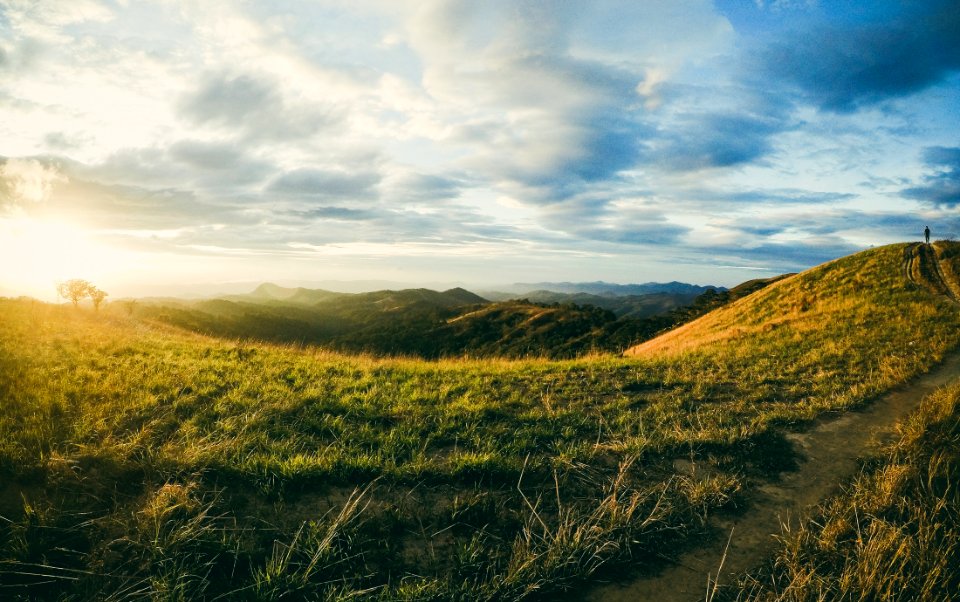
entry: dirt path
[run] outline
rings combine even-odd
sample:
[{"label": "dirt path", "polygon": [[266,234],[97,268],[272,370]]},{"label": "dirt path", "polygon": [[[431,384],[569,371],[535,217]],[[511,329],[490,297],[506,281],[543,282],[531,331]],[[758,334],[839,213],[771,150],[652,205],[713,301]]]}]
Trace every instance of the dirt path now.
[{"label": "dirt path", "polygon": [[946,295],[955,303],[960,304],[960,298],[957,293],[956,286],[956,282],[949,278],[943,268],[938,252],[928,246],[927,252],[931,258],[936,277],[942,284],[945,290]]},{"label": "dirt path", "polygon": [[618,602],[653,600],[660,602],[690,602],[704,599],[709,577],[716,578],[729,536],[729,545],[719,578],[720,584],[729,583],[736,574],[751,568],[775,551],[776,542],[773,536],[781,532],[781,521],[795,520],[806,510],[838,490],[839,484],[858,471],[858,460],[874,443],[888,438],[895,423],[918,407],[921,399],[938,388],[960,377],[960,354],[955,354],[932,371],[909,384],[892,391],[862,410],[849,412],[838,417],[820,419],[808,432],[787,434],[801,455],[799,470],[783,474],[778,482],[763,484],[752,494],[749,507],[745,515],[734,517],[715,517],[710,524],[724,534],[677,558],[660,573],[628,583],[603,585],[595,588],[586,595],[587,600]]},{"label": "dirt path", "polygon": [[[886,394],[862,410],[849,412],[837,417],[820,418],[807,432],[787,434],[800,456],[798,471],[782,474],[780,480],[762,484],[752,492],[748,509],[742,516],[715,516],[709,523],[721,535],[704,542],[702,546],[676,557],[659,574],[644,576],[632,582],[601,585],[586,592],[585,600],[611,602],[625,601],[688,602],[704,600],[710,580],[716,580],[721,585],[732,583],[736,575],[752,568],[776,550],[775,536],[781,532],[781,523],[795,522],[810,508],[838,490],[839,484],[857,472],[859,459],[877,442],[890,439],[895,423],[917,408],[924,397],[940,387],[960,378],[960,352],[951,356],[927,374]],[[933,253],[925,254],[917,246],[906,249],[903,266],[904,276],[916,283],[911,263],[915,260],[924,263],[924,276],[940,281],[932,284],[947,291],[938,291],[955,301]]]},{"label": "dirt path", "polygon": [[932,292],[946,297],[955,303],[960,303],[960,297],[958,297],[957,283],[948,278],[933,246],[919,243],[914,243],[905,247],[901,268],[902,275],[912,283],[926,288]]}]

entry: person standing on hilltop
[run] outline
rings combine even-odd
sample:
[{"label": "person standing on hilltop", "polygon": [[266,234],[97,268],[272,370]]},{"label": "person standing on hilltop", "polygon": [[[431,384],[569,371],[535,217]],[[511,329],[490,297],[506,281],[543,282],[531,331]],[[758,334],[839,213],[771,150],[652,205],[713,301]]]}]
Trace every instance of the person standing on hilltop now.
[{"label": "person standing on hilltop", "polygon": [[930,240],[930,230],[928,226],[925,226],[924,230],[925,242],[927,244],[929,244]]}]

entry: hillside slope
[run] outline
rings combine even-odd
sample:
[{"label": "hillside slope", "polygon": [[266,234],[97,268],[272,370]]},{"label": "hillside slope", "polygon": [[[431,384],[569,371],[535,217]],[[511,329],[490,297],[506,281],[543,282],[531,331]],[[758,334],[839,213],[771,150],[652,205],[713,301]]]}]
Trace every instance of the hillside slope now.
[{"label": "hillside slope", "polygon": [[878,333],[878,344],[890,344],[888,358],[896,358],[896,346],[906,337],[908,346],[934,343],[923,317],[933,320],[939,311],[948,311],[953,301],[947,293],[951,287],[955,288],[960,267],[960,243],[938,242],[933,245],[897,244],[870,250],[839,259],[784,279],[676,329],[629,349],[625,356],[668,356],[687,352],[708,353],[729,352],[733,347],[747,345],[773,349],[786,347],[812,349],[817,342],[825,344],[818,350],[824,358],[838,358],[854,346],[853,338],[866,331]]},{"label": "hillside slope", "polygon": [[865,403],[928,369],[960,344],[960,310],[946,294],[957,271],[955,244],[929,248],[903,244],[872,250],[775,283],[687,326],[692,345],[683,347],[672,333],[634,357],[590,356],[571,361],[442,360],[433,362],[338,355],[313,348],[201,336],[123,311],[91,311],[24,300],[0,300],[0,584],[19,599],[72,600],[127,599],[132,593],[154,599],[250,599],[509,600],[561,598],[605,568],[629,564],[656,572],[665,551],[704,545],[709,517],[727,508],[749,512],[749,494],[796,465],[796,452],[785,435],[813,419]]}]

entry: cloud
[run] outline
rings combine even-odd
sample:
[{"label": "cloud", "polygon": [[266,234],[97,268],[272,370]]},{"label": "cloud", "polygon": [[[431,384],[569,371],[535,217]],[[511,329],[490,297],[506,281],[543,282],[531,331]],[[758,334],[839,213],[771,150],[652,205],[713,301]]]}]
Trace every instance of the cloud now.
[{"label": "cloud", "polygon": [[409,43],[422,60],[424,89],[455,122],[446,140],[467,149],[462,168],[508,191],[521,190],[515,197],[529,203],[552,203],[567,199],[638,165],[646,141],[652,134],[643,94],[655,92],[652,83],[699,53],[710,52],[728,42],[729,26],[707,2],[606,2],[596,7],[564,2],[476,2],[450,0],[425,3],[408,25]]},{"label": "cloud", "polygon": [[954,0],[939,0],[930,2],[904,4],[903,12],[894,19],[854,26],[826,26],[812,31],[804,30],[796,32],[786,40],[771,45],[760,53],[758,71],[768,81],[784,81],[801,91],[808,101],[825,110],[847,113],[885,100],[907,96],[942,82],[948,75],[960,69],[960,13]]},{"label": "cloud", "polygon": [[802,241],[780,242],[764,242],[756,246],[722,247],[699,249],[698,251],[711,258],[727,257],[729,261],[736,261],[764,266],[771,270],[783,273],[803,270],[861,250],[862,248],[839,237],[829,236],[809,237]]},{"label": "cloud", "polygon": [[679,225],[663,222],[632,223],[618,226],[607,226],[575,228],[572,233],[589,240],[631,245],[653,245],[664,246],[677,244],[683,235],[687,234],[691,229]]},{"label": "cloud", "polygon": [[[537,269],[526,259],[551,255],[558,270],[618,270],[619,278],[633,278],[638,265],[689,260],[684,270],[711,260],[795,269],[865,245],[913,237],[927,219],[938,235],[957,230],[959,160],[952,137],[957,91],[957,19],[949,4],[884,2],[856,8],[803,0],[763,0],[762,5],[724,0],[484,0],[451,0],[285,3],[281,10],[267,1],[138,3],[112,0],[0,0],[0,134],[6,154],[20,158],[0,178],[0,202],[38,218],[69,222],[161,250],[289,255],[339,245],[344,256],[377,246],[380,259],[395,245],[439,266],[450,248],[491,272]],[[566,264],[567,253],[591,258]],[[912,94],[909,102],[883,103]]]},{"label": "cloud", "polygon": [[[819,208],[799,206],[788,206],[779,211],[754,211],[749,217],[738,213],[726,218],[716,217],[709,222],[715,236],[703,242],[712,252],[725,247],[731,253],[744,253],[743,258],[755,255],[754,249],[768,247],[779,250],[771,259],[789,258],[798,263],[806,259],[811,261],[806,267],[821,263],[827,259],[851,253],[864,248],[866,240],[873,244],[882,244],[919,239],[926,222],[934,226],[940,236],[954,232],[960,224],[960,219],[952,215],[925,211],[921,215],[892,211],[869,211],[852,209],[844,206]],[[807,247],[822,245],[823,249],[819,251]],[[799,246],[799,251],[790,250]]]},{"label": "cloud", "polygon": [[934,172],[922,178],[922,185],[908,188],[903,191],[904,196],[925,202],[939,208],[953,208],[960,205],[960,148],[936,147],[927,147],[923,153],[924,164]]},{"label": "cloud", "polygon": [[237,76],[232,78],[221,74],[205,81],[195,93],[183,101],[183,114],[199,123],[220,122],[230,124],[242,123],[255,115],[280,107],[282,102],[274,87],[249,76]]},{"label": "cloud", "polygon": [[449,176],[425,174],[407,171],[403,171],[390,176],[385,180],[381,186],[383,197],[390,200],[392,204],[403,203],[435,203],[441,201],[447,201],[458,197],[462,189],[470,184],[461,176]]},{"label": "cloud", "polygon": [[247,223],[256,222],[258,218],[240,205],[219,202],[197,195],[195,191],[175,188],[153,188],[116,184],[106,184],[74,176],[69,183],[61,185],[45,205],[44,212],[57,218],[82,223],[97,229],[142,231],[165,230],[213,224]]},{"label": "cloud", "polygon": [[808,9],[816,5],[818,0],[754,0],[758,9],[763,10],[770,10],[775,12],[787,10],[804,9]]},{"label": "cloud", "polygon": [[643,144],[642,140],[650,131],[650,127],[625,117],[615,110],[600,110],[582,124],[585,131],[581,141],[583,154],[566,167],[579,178],[588,183],[609,178],[622,171],[635,165],[640,157]]},{"label": "cloud", "polygon": [[[134,185],[113,177],[117,164],[86,165],[58,155],[25,159],[0,159],[0,206],[14,207],[27,211],[34,217],[77,223],[93,229],[147,231],[189,227],[205,224],[255,224],[261,216],[259,207],[243,204],[247,198],[234,196],[224,199],[219,199],[191,185],[176,187],[165,176],[166,168],[159,169],[152,184]],[[133,153],[139,158],[157,156],[162,159],[165,155],[159,151],[155,153]],[[131,179],[146,181],[135,174]],[[173,171],[184,176],[182,169]]]},{"label": "cloud", "polygon": [[45,135],[43,139],[45,145],[49,148],[59,151],[71,150],[80,148],[83,144],[83,140],[61,131],[50,132]]},{"label": "cloud", "polygon": [[333,128],[341,123],[341,119],[332,108],[316,102],[307,103],[286,99],[282,93],[282,86],[266,77],[249,74],[234,75],[219,73],[205,77],[196,89],[179,100],[178,106],[179,114],[192,124],[233,132],[240,132],[246,138],[253,140],[267,140],[288,141],[309,138],[320,131]]},{"label": "cloud", "polygon": [[100,161],[86,164],[59,157],[58,162],[82,179],[94,182],[132,186],[138,188],[171,189],[194,189],[224,196],[235,196],[254,193],[259,185],[278,169],[273,164],[250,153],[244,146],[236,142],[215,140],[207,141],[190,138],[177,141],[166,145],[141,148],[120,148]]},{"label": "cloud", "polygon": [[649,155],[666,170],[690,171],[708,168],[727,168],[755,162],[772,152],[772,137],[786,129],[786,122],[774,115],[765,117],[727,113],[699,115],[686,121],[681,129],[666,133],[665,141]]},{"label": "cloud", "polygon": [[[526,186],[551,188],[544,198],[554,200],[566,197],[584,185],[612,177],[636,163],[644,135],[650,130],[640,119],[639,99],[635,91],[639,76],[631,76],[607,65],[597,64],[567,56],[510,57],[492,61],[483,77],[462,84],[465,89],[482,82],[491,108],[500,106],[507,122],[495,119],[459,130],[460,140],[471,144],[475,155],[464,165],[497,180],[504,180]],[[453,80],[467,79],[457,74],[447,74]]]},{"label": "cloud", "polygon": [[764,189],[745,190],[739,189],[735,190],[713,189],[689,190],[685,192],[685,197],[690,200],[702,203],[705,209],[712,205],[722,204],[728,206],[733,203],[739,206],[751,206],[759,208],[781,207],[789,205],[800,206],[815,206],[835,204],[853,200],[857,198],[856,194],[843,192],[824,192],[794,188],[771,188]]},{"label": "cloud", "polygon": [[542,210],[542,224],[553,231],[565,234],[570,245],[574,241],[590,243],[611,243],[621,245],[667,245],[680,244],[682,237],[690,232],[690,228],[670,221],[663,207],[655,203],[634,199],[609,200],[614,196],[613,191],[600,191],[593,195],[584,194],[552,205]]},{"label": "cloud", "polygon": [[43,39],[50,42],[58,42],[63,40],[62,29],[67,26],[88,22],[108,22],[114,18],[114,13],[102,3],[95,0],[46,0],[39,2],[32,0],[5,0],[0,8],[0,14],[10,23],[13,28],[29,36]]},{"label": "cloud", "polygon": [[291,211],[284,214],[302,220],[327,220],[325,219],[344,221],[364,221],[373,219],[381,215],[373,211],[354,209],[345,207],[331,206],[321,206],[311,208],[307,210],[295,211]]},{"label": "cloud", "polygon": [[274,179],[266,188],[268,193],[315,199],[342,199],[355,200],[372,199],[378,196],[377,186],[382,178],[379,174],[372,172],[360,172],[332,171],[306,168],[288,172]]},{"label": "cloud", "polygon": [[31,203],[40,203],[48,200],[55,184],[67,182],[68,178],[53,164],[34,159],[8,158],[0,166],[0,207],[16,207]]},{"label": "cloud", "polygon": [[184,164],[198,169],[218,171],[225,170],[233,170],[247,162],[247,156],[234,144],[223,142],[211,142],[187,139],[174,143],[169,148],[169,153],[172,158]]}]

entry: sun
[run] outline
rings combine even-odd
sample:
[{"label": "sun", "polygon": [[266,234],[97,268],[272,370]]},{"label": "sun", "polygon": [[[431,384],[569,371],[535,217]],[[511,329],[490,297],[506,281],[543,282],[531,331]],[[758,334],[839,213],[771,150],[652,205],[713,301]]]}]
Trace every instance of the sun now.
[{"label": "sun", "polygon": [[56,298],[56,283],[73,278],[83,278],[96,283],[114,274],[122,261],[122,254],[97,241],[93,234],[71,223],[38,219],[26,216],[0,218],[0,257],[4,258],[0,266],[0,294],[24,294],[48,300]]}]

